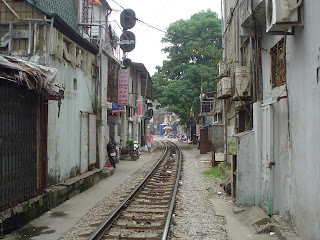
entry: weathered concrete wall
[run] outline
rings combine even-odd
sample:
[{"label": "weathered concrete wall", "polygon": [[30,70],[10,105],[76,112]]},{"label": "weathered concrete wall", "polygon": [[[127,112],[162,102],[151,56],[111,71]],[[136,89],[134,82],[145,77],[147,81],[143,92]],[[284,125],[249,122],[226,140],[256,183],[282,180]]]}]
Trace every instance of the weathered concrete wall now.
[{"label": "weathered concrete wall", "polygon": [[304,1],[305,9],[304,28],[298,28],[294,37],[288,40],[287,48],[288,56],[287,73],[289,97],[290,131],[292,139],[292,159],[290,159],[292,166],[289,170],[289,174],[293,173],[294,179],[290,179],[287,187],[291,194],[291,200],[288,215],[292,217],[293,222],[297,229],[299,234],[307,239],[320,239],[320,195],[318,190],[320,189],[320,176],[319,172],[320,166],[319,158],[320,154],[319,141],[320,143],[320,130],[319,126],[320,112],[320,84],[317,78],[317,69],[319,65],[320,32],[318,31],[320,18],[318,9],[320,9],[320,2],[316,1],[308,2]]},{"label": "weathered concrete wall", "polygon": [[[288,166],[288,126],[287,103],[287,99],[283,99],[278,102],[271,104],[273,109],[273,148],[273,159],[276,165],[271,170],[273,174],[273,180],[274,182],[272,186],[273,200],[273,214],[279,214],[284,215],[284,212],[280,210],[288,207],[285,206],[290,200],[290,196],[288,195],[287,188],[288,179],[290,174],[287,172]],[[284,36],[272,36],[264,35],[262,46],[267,47],[267,51],[262,52],[263,72],[263,102],[273,101],[270,99],[275,99],[280,96],[286,96],[286,90],[285,85],[271,89],[271,85],[270,81],[271,77],[270,49]],[[261,125],[262,130],[267,126]],[[287,82],[291,80],[287,77]]]},{"label": "weathered concrete wall", "polygon": [[6,210],[2,212],[0,212],[0,216],[3,224],[3,233],[7,234],[25,225],[32,220],[40,216],[49,210],[55,207],[69,199],[84,191],[88,189],[102,180],[114,174],[114,169],[105,168],[105,169],[93,171],[89,173],[83,178],[73,179],[73,183],[66,186],[59,185],[57,186],[53,186],[47,189],[46,192],[38,196]]},{"label": "weathered concrete wall", "polygon": [[[80,172],[84,172],[88,170],[88,114],[82,114],[82,124],[81,121],[81,115],[80,111],[93,112],[92,103],[95,92],[95,81],[90,75],[85,75],[83,71],[77,67],[73,68],[70,64],[65,61],[60,61],[57,59],[51,59],[49,65],[58,69],[57,79],[59,84],[65,86],[65,95],[60,110],[60,115],[58,118],[58,102],[49,102],[48,125],[48,185],[53,184],[75,176]],[[80,146],[80,135],[81,137],[81,149]],[[75,80],[77,85],[75,90]],[[80,156],[80,148],[81,150],[81,159]]]},{"label": "weathered concrete wall", "polygon": [[[319,122],[320,116],[319,100],[320,94],[320,88],[317,77],[317,69],[320,64],[319,60],[320,34],[317,30],[320,18],[318,11],[320,5],[319,1],[308,2],[304,1],[304,27],[300,27],[296,28],[295,35],[286,37],[287,71],[288,105],[286,98],[274,104],[274,157],[276,164],[274,168],[274,208],[275,212],[283,216],[290,221],[297,230],[299,235],[305,239],[320,239],[320,223],[319,219],[320,213],[320,195],[318,189],[320,189],[320,174],[319,176],[320,163],[318,159],[320,154],[319,142],[320,134]],[[264,99],[283,93],[285,94],[284,88],[279,87],[273,90],[270,89],[270,48],[275,45],[280,38],[279,36],[263,36],[262,47],[267,50],[262,57],[264,92]],[[288,115],[287,106],[289,106],[290,141],[288,141]]]},{"label": "weathered concrete wall", "polygon": [[256,161],[255,162],[254,140],[255,133],[251,132],[238,138],[238,144],[237,151],[238,155],[237,160],[237,188],[236,190],[237,206],[255,206],[255,182],[256,184],[255,177],[255,167]]}]

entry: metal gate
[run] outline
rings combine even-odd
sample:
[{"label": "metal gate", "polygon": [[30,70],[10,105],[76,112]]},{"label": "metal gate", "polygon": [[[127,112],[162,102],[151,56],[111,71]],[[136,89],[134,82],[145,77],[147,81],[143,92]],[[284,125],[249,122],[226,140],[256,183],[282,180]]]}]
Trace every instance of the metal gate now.
[{"label": "metal gate", "polygon": [[[34,91],[30,91],[23,87],[5,80],[0,80],[0,210],[6,209],[19,203],[35,196],[45,188],[46,182],[46,130],[41,132],[41,129],[46,129],[47,118],[46,113],[47,107],[39,103],[43,101]],[[43,122],[39,121],[40,118]]]}]

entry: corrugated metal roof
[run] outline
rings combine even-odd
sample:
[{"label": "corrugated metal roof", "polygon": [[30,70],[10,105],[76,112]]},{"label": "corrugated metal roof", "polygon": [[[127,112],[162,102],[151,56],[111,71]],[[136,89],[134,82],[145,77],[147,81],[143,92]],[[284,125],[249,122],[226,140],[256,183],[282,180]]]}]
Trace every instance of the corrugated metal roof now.
[{"label": "corrugated metal roof", "polygon": [[38,1],[32,0],[27,1],[38,8],[40,6],[53,13],[55,13],[62,19],[73,29],[77,32],[79,32],[78,25],[77,15],[75,7],[74,2],[73,0],[36,0]]},{"label": "corrugated metal roof", "polygon": [[149,74],[146,68],[143,63],[132,62],[131,65],[132,67],[136,69],[136,70],[140,72],[144,72]]}]

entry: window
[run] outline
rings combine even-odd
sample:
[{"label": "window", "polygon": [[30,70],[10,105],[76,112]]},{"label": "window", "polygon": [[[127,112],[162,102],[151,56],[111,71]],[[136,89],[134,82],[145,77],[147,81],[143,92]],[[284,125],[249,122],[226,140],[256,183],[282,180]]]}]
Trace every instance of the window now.
[{"label": "window", "polygon": [[74,90],[77,90],[77,79],[74,79],[74,87],[73,85]]},{"label": "window", "polygon": [[214,117],[214,119],[213,123],[218,123],[219,122],[219,118],[218,114],[215,114]]},{"label": "window", "polygon": [[275,46],[271,48],[270,52],[271,60],[271,80],[270,78],[271,88],[273,88],[278,87],[282,85],[285,85],[286,81],[286,43],[284,38],[282,38]]}]

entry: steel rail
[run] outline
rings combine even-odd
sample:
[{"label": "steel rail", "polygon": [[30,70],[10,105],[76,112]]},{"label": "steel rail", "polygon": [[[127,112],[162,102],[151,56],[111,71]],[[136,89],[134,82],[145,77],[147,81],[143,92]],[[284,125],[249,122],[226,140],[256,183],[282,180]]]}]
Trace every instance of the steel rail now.
[{"label": "steel rail", "polygon": [[113,221],[118,217],[121,211],[125,209],[132,199],[135,194],[143,187],[145,183],[149,180],[153,173],[165,157],[168,152],[168,144],[165,144],[165,150],[159,160],[150,171],[148,174],[144,179],[122,202],[97,228],[96,229],[89,237],[88,240],[97,240],[102,238],[104,234],[105,230],[107,230],[111,226]]},{"label": "steel rail", "polygon": [[180,176],[182,163],[182,155],[181,150],[175,143],[171,142],[169,143],[171,143],[175,146],[179,153],[179,159],[178,168],[174,190],[170,204],[169,210],[167,216],[164,228],[163,227],[163,232],[161,240],[166,240],[169,232],[170,225],[174,207],[175,205],[176,197],[179,185]]}]

